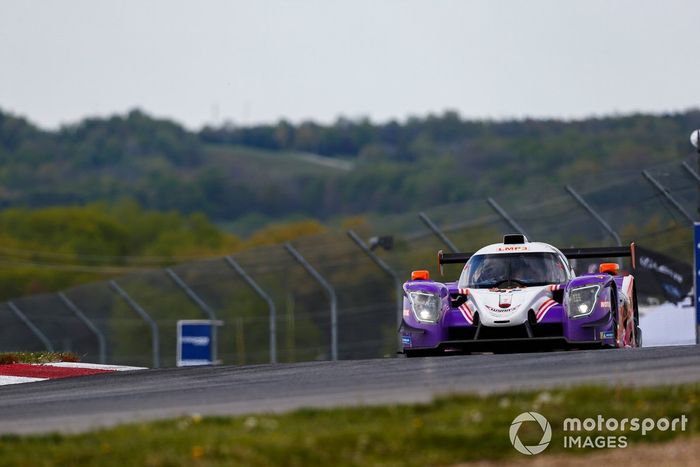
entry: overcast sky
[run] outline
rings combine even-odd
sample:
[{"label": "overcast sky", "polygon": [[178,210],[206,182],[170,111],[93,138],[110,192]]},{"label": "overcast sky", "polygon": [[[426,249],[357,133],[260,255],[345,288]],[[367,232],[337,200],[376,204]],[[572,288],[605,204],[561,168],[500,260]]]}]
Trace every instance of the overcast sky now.
[{"label": "overcast sky", "polygon": [[367,116],[377,121],[455,109],[468,118],[574,117],[617,113],[677,111],[700,106],[700,5],[697,0],[630,1],[594,0],[516,0],[408,1],[404,0],[192,1],[56,1],[0,0],[0,109],[20,114],[48,129],[92,115],[107,115],[138,107],[154,115],[171,118],[193,128],[226,120],[244,124],[309,119],[330,123],[338,116]]}]

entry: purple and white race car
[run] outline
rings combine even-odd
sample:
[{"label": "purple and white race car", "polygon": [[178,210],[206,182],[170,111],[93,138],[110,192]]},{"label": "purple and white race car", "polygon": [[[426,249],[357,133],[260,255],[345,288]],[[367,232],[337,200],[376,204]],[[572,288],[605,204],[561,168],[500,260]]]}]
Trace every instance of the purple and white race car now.
[{"label": "purple and white race car", "polygon": [[619,264],[602,262],[597,273],[576,276],[568,259],[631,257],[633,270],[635,265],[635,244],[626,247],[559,249],[546,243],[530,242],[522,235],[505,235],[503,242],[487,246],[474,253],[437,253],[441,273],[443,264],[466,263],[458,281],[444,283],[431,280],[428,271],[414,271],[410,281],[404,284],[403,320],[400,328],[401,350],[407,356],[439,355],[448,352],[511,352],[527,350],[567,349],[618,347],[640,347],[641,342],[634,275],[619,275]]}]

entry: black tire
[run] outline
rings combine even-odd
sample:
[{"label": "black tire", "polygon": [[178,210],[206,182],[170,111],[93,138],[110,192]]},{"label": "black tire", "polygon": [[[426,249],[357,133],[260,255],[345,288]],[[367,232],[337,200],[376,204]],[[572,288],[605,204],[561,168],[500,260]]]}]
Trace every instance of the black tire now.
[{"label": "black tire", "polygon": [[617,343],[618,329],[618,325],[619,305],[617,291],[616,287],[613,282],[610,288],[611,315],[613,323],[613,331],[615,338],[615,347],[619,349],[619,344]]},{"label": "black tire", "polygon": [[639,314],[637,297],[636,280],[633,286],[633,296],[634,310],[633,317],[634,315],[635,333],[635,343],[636,347],[642,347],[643,343],[642,332],[641,328],[639,326]]},{"label": "black tire", "polygon": [[642,331],[641,327],[636,326],[635,329],[635,343],[638,348],[643,346]]},{"label": "black tire", "polygon": [[410,358],[425,357],[442,355],[441,351],[430,349],[405,349],[404,354],[406,358]]}]

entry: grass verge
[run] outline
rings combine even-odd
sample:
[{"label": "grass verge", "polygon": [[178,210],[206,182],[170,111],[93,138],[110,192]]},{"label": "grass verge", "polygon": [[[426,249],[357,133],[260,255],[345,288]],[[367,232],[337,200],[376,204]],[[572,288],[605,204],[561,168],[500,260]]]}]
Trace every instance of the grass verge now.
[{"label": "grass verge", "polygon": [[0,365],[18,363],[44,363],[67,362],[77,362],[81,359],[75,354],[70,352],[20,352],[0,353]]},{"label": "grass verge", "polygon": [[[640,389],[591,387],[534,392],[505,393],[485,397],[459,396],[440,398],[429,404],[351,408],[327,410],[303,410],[281,415],[257,415],[234,417],[202,417],[197,415],[166,421],[130,425],[78,435],[16,436],[0,436],[0,460],[3,465],[92,465],[109,466],[140,465],[158,466],[185,465],[296,465],[300,466],[327,465],[442,465],[479,460],[506,461],[525,457],[514,450],[508,437],[512,420],[520,413],[534,410],[547,417],[553,429],[552,442],[542,456],[554,453],[591,453],[601,449],[564,449],[562,426],[566,417],[595,418],[600,414],[607,418],[673,418],[685,415],[688,419],[686,432],[653,430],[645,435],[638,431],[582,432],[576,434],[626,436],[629,447],[639,443],[666,441],[679,436],[697,435],[700,429],[699,384]],[[527,423],[518,434],[525,444],[536,444],[543,433]]]}]

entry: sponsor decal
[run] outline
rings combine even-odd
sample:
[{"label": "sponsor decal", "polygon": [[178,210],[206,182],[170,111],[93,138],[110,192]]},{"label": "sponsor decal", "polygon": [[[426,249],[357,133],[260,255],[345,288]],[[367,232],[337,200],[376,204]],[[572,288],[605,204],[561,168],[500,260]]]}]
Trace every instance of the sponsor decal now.
[{"label": "sponsor decal", "polygon": [[472,311],[467,302],[466,302],[461,305],[460,305],[458,309],[462,314],[467,322],[470,324],[472,324],[474,320],[474,316]]},{"label": "sponsor decal", "polygon": [[600,339],[610,339],[614,338],[614,332],[612,331],[601,331],[600,334]]},{"label": "sponsor decal", "polygon": [[484,305],[487,309],[493,312],[500,313],[510,312],[514,311],[518,309],[520,305],[516,305],[505,309],[501,308],[496,308],[488,305]]},{"label": "sponsor decal", "polygon": [[536,313],[536,317],[537,323],[541,321],[549,310],[554,307],[558,303],[554,300],[550,298],[547,299],[541,304]]},{"label": "sponsor decal", "polygon": [[638,256],[638,264],[642,267],[646,268],[653,271],[665,276],[679,284],[683,284],[684,280],[683,275],[673,270],[669,267],[663,264],[659,264],[656,260],[648,256]]},{"label": "sponsor decal", "polygon": [[407,335],[403,335],[405,336],[401,336],[402,344],[406,347],[411,347],[412,345],[412,340],[411,336]]},{"label": "sponsor decal", "polygon": [[644,284],[644,295],[651,296],[661,300],[666,300],[677,303],[683,300],[685,296],[691,293],[693,285],[693,269],[692,265],[646,249],[637,247],[637,268],[634,273],[636,279]]},{"label": "sponsor decal", "polygon": [[512,252],[522,251],[526,251],[530,249],[526,246],[505,246],[501,247],[498,247],[497,251]]},{"label": "sponsor decal", "polygon": [[504,308],[510,308],[510,307],[512,303],[512,293],[500,293],[499,296],[499,307]]},{"label": "sponsor decal", "polygon": [[188,344],[196,346],[205,346],[209,345],[210,339],[208,336],[183,336],[181,342],[184,344]]},{"label": "sponsor decal", "polygon": [[600,301],[599,304],[601,308],[604,308],[609,309],[611,306],[611,302],[609,301]]}]

